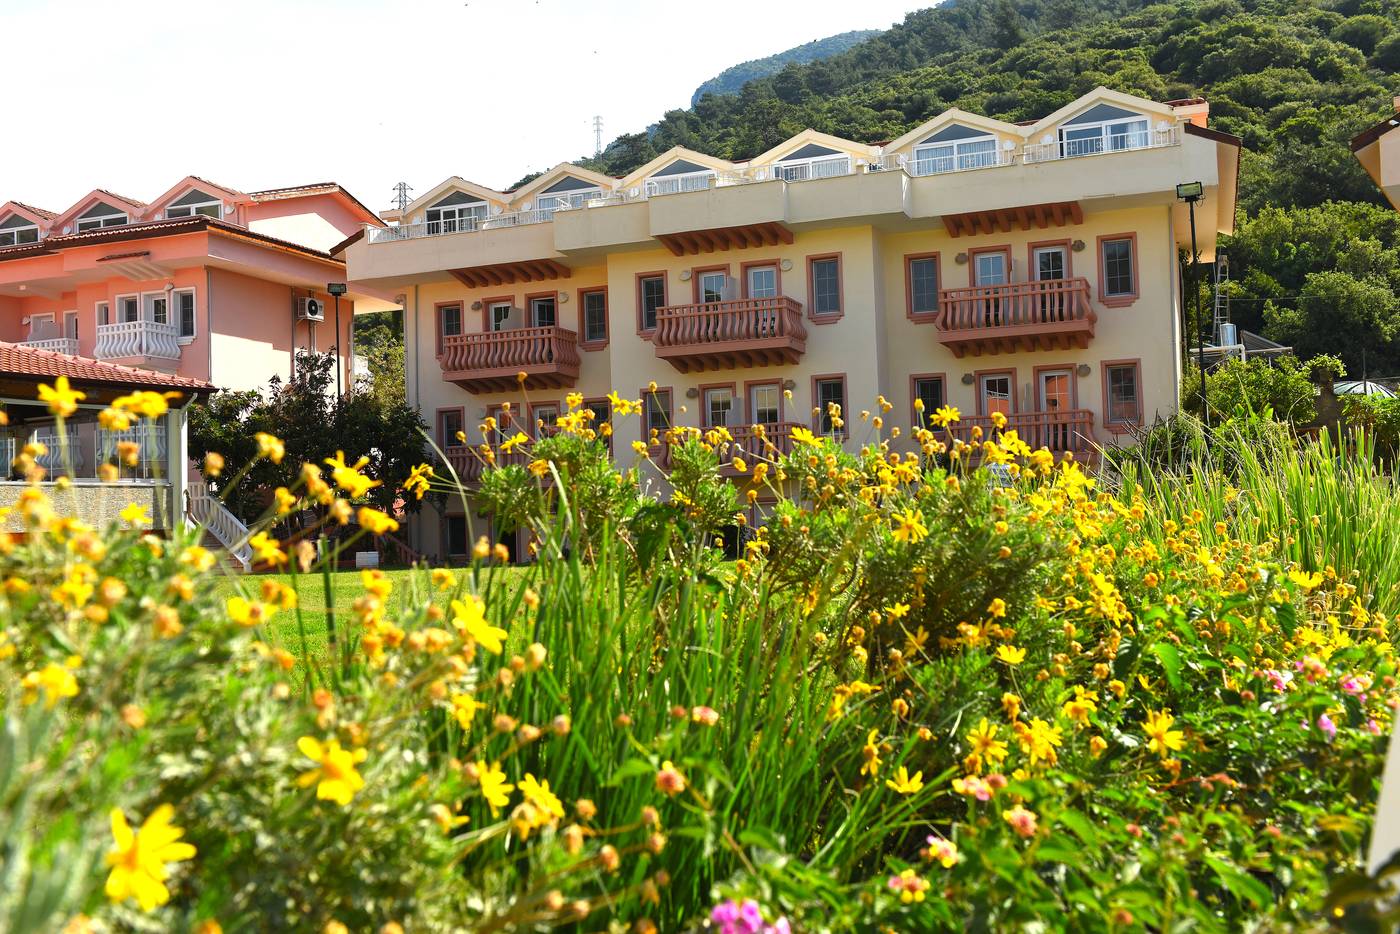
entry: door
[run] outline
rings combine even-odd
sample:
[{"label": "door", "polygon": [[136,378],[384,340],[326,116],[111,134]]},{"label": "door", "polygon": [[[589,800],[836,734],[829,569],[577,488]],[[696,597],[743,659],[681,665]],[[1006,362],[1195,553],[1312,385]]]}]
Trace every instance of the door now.
[{"label": "door", "polygon": [[53,314],[35,314],[30,317],[30,325],[29,340],[46,340],[53,339],[59,336],[55,327]]},{"label": "door", "polygon": [[718,303],[724,299],[724,294],[726,275],[723,271],[702,272],[699,277],[698,290],[701,304]]},{"label": "door", "polygon": [[1067,307],[1067,294],[1062,286],[1056,284],[1066,278],[1067,258],[1065,246],[1037,247],[1033,252],[1033,274],[1035,281],[1049,284],[1037,287],[1036,307],[1041,321],[1066,321]]},{"label": "door", "polygon": [[749,392],[749,409],[752,423],[768,426],[776,425],[780,419],[781,390],[778,383],[766,383],[751,386]]},{"label": "door", "polygon": [[531,327],[553,327],[556,322],[556,310],[555,297],[532,299],[530,303],[531,317]]},{"label": "door", "polygon": [[1003,310],[1001,291],[993,287],[1006,285],[1009,281],[1010,258],[1008,252],[999,250],[973,254],[973,285],[979,287],[986,287],[986,292],[979,293],[983,322],[984,326],[994,326],[1002,324]]},{"label": "door", "polygon": [[512,308],[511,303],[495,303],[490,306],[490,322],[492,331],[501,331],[505,328],[509,320]]},{"label": "door", "polygon": [[[747,299],[775,299],[777,295],[777,267],[770,265],[748,267],[746,272],[745,284]],[[777,323],[777,309],[768,303],[761,307],[755,308],[753,314],[757,336],[772,336],[776,333]]]},{"label": "door", "polygon": [[1009,417],[1013,414],[1014,402],[1013,396],[1012,375],[1008,374],[985,374],[980,376],[979,381],[980,407],[982,416],[990,416],[998,412]]},{"label": "door", "polygon": [[1069,369],[1040,370],[1037,378],[1038,388],[1039,428],[1033,439],[1027,439],[1033,448],[1043,445],[1054,451],[1071,450],[1071,431],[1070,414],[1074,406],[1072,374]]}]

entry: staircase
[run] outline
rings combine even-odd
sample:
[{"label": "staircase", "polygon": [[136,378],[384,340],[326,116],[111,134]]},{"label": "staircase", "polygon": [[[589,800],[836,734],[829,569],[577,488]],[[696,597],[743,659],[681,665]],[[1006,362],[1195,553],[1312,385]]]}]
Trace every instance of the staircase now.
[{"label": "staircase", "polygon": [[204,541],[212,538],[220,550],[227,554],[244,572],[252,567],[252,548],[248,545],[249,529],[210,492],[206,483],[202,481],[189,481],[187,490],[187,515],[203,532]]}]

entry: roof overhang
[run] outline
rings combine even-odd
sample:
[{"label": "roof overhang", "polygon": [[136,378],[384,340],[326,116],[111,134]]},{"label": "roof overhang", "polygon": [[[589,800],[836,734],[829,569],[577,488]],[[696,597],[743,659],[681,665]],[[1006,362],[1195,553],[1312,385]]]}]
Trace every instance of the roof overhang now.
[{"label": "roof overhang", "polygon": [[460,282],[470,288],[492,287],[523,282],[535,282],[569,278],[573,272],[570,268],[552,259],[540,259],[453,269],[448,272]]},{"label": "roof overhang", "polygon": [[1033,228],[1044,229],[1052,226],[1063,226],[1083,223],[1083,210],[1078,201],[1064,201],[946,215],[941,217],[950,236],[958,237],[964,234],[990,234],[996,232],[1007,233],[1013,229],[1028,231]]},{"label": "roof overhang", "polygon": [[773,246],[794,243],[794,238],[790,229],[778,222],[764,222],[755,224],[658,234],[656,238],[674,255],[679,256],[761,246]]}]

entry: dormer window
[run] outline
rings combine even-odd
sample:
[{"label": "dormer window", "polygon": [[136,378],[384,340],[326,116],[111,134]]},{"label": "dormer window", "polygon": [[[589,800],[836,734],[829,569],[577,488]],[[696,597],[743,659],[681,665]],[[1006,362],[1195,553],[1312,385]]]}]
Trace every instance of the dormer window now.
[{"label": "dormer window", "polygon": [[782,158],[772,168],[774,178],[779,178],[789,182],[802,181],[812,179],[842,176],[851,174],[851,158],[831,148],[815,144],[808,144]]},{"label": "dormer window", "polygon": [[1148,147],[1152,141],[1149,118],[1108,104],[1099,104],[1065,124],[1059,131],[1060,155],[1065,158]]},{"label": "dormer window", "polygon": [[13,213],[0,223],[0,247],[37,243],[40,239],[38,226],[27,219]]},{"label": "dormer window", "polygon": [[915,148],[911,175],[925,175],[986,167],[998,164],[998,144],[995,136],[976,129],[954,124],[931,136]]},{"label": "dormer window", "polygon": [[647,197],[685,192],[707,190],[716,172],[698,164],[681,159],[675,161],[653,174],[645,183]]},{"label": "dormer window", "polygon": [[99,202],[80,215],[77,221],[77,233],[86,232],[106,228],[126,225],[129,221],[128,215],[105,203]]},{"label": "dormer window", "polygon": [[542,220],[550,218],[556,210],[582,208],[589,202],[602,197],[602,191],[600,187],[571,176],[567,176],[537,195],[535,207]]},{"label": "dormer window", "polygon": [[445,197],[426,210],[425,217],[429,235],[476,230],[479,224],[487,215],[487,205],[484,200],[459,191]]},{"label": "dormer window", "polygon": [[193,189],[174,201],[165,209],[165,218],[177,218],[201,215],[219,219],[223,217],[223,205],[220,200],[198,189]]}]

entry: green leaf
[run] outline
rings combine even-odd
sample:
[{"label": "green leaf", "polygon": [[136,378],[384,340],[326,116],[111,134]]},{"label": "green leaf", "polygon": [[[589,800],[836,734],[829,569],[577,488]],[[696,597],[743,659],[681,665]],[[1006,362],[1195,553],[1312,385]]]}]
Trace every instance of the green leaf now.
[{"label": "green leaf", "polygon": [[1098,845],[1098,835],[1089,819],[1084,814],[1072,809],[1066,809],[1059,814],[1058,821],[1067,827],[1087,845],[1092,847]]},{"label": "green leaf", "polygon": [[616,786],[628,779],[656,773],[656,767],[648,761],[635,757],[627,760],[614,772],[608,783],[611,786]]},{"label": "green leaf", "polygon": [[1257,907],[1261,907],[1272,902],[1272,894],[1268,887],[1232,863],[1216,857],[1206,856],[1205,861],[1216,874],[1223,886],[1237,897],[1248,900]]},{"label": "green leaf", "polygon": [[1180,653],[1173,644],[1165,642],[1157,642],[1152,645],[1152,650],[1161,663],[1169,685],[1175,690],[1179,690],[1181,686],[1180,674],[1181,664]]}]

